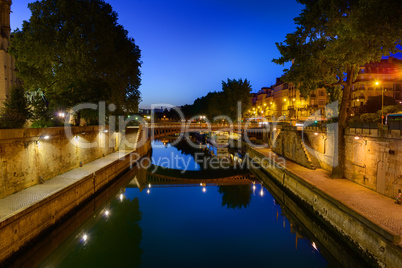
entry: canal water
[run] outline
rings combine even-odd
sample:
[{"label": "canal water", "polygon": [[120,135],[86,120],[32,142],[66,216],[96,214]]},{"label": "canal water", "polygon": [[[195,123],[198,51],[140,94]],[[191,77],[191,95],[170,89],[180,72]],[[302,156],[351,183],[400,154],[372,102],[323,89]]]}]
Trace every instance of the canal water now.
[{"label": "canal water", "polygon": [[[339,267],[340,263],[325,249],[320,249],[320,244],[298,221],[288,217],[289,213],[260,182],[257,177],[231,183],[229,179],[221,178],[222,183],[199,183],[200,179],[194,179],[194,183],[188,183],[189,178],[185,178],[185,174],[175,182],[149,183],[150,172],[136,166],[101,194],[32,246],[14,263],[14,267],[203,267]],[[181,146],[174,147],[167,142],[155,141],[150,159],[154,165],[160,164],[166,169],[178,169],[182,171],[186,167],[192,172],[200,171],[202,167],[195,158],[194,152]],[[177,157],[184,161],[171,161]],[[244,177],[244,171],[239,171]],[[184,178],[185,183],[179,183]]]}]

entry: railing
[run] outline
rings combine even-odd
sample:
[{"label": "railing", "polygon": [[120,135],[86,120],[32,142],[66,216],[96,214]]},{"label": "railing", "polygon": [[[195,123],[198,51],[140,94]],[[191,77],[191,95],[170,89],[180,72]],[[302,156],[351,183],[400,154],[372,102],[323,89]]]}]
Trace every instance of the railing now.
[{"label": "railing", "polygon": [[402,123],[398,122],[390,122],[388,125],[388,129],[391,130],[402,130]]},{"label": "railing", "polygon": [[261,127],[258,123],[254,123],[244,124],[245,123],[239,124],[233,123],[232,125],[223,123],[224,124],[220,124],[194,123],[153,123],[151,124],[147,124],[146,127],[151,128],[181,128],[182,126],[186,128],[206,128],[213,127],[211,128],[225,127],[229,127],[234,126],[232,127],[237,128],[239,126],[243,127],[246,126],[249,128],[257,127]]}]

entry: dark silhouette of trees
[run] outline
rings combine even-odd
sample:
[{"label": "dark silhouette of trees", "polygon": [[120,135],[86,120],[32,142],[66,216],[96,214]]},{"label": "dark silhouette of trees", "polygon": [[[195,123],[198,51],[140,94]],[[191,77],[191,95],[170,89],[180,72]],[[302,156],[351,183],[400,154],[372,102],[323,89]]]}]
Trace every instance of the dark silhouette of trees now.
[{"label": "dark silhouette of trees", "polygon": [[202,97],[195,100],[192,106],[192,115],[205,115],[208,119],[212,121],[214,117],[222,115],[228,116],[231,120],[235,121],[238,119],[237,116],[238,102],[242,103],[241,104],[241,115],[248,109],[251,104],[251,87],[250,83],[246,78],[245,80],[241,79],[238,80],[234,79],[227,79],[228,82],[222,81],[222,91],[218,92],[210,92],[205,96]]},{"label": "dark silhouette of trees", "polygon": [[297,27],[295,32],[287,34],[285,42],[276,44],[282,56],[272,61],[279,64],[292,61],[293,63],[289,70],[285,70],[284,82],[293,82],[305,97],[313,90],[320,87],[343,86],[342,99],[339,111],[337,141],[339,148],[339,157],[334,157],[334,166],[332,174],[335,178],[343,176],[345,147],[344,140],[344,131],[350,105],[351,88],[357,77],[359,67],[367,63],[380,61],[382,56],[398,52],[396,45],[401,44],[402,24],[400,18],[402,7],[402,2],[398,0],[383,1],[379,0],[369,0],[365,1],[353,0],[349,1],[343,0],[298,0],[304,7],[303,11],[295,20]]},{"label": "dark silhouette of trees", "polygon": [[86,1],[72,0],[42,0],[29,4],[32,15],[29,21],[24,21],[22,29],[17,29],[12,35],[9,53],[16,59],[17,75],[23,80],[25,89],[33,92],[42,91],[48,102],[47,109],[52,111],[61,108],[69,108],[83,102],[107,101],[116,105],[118,113],[131,113],[137,109],[140,98],[140,93],[138,89],[141,81],[140,76],[140,50],[128,33],[117,21],[117,14],[113,11],[111,6],[102,0],[90,0]]},{"label": "dark silhouette of trees", "polygon": [[227,185],[222,186],[219,186],[218,191],[222,196],[222,206],[226,206],[227,208],[234,209],[239,209],[248,207],[250,203],[252,196],[252,192],[251,185]]}]

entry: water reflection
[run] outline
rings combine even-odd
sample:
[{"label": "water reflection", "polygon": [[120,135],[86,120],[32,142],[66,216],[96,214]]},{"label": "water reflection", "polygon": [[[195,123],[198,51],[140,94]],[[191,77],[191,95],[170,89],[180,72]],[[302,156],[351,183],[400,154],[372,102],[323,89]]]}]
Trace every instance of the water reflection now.
[{"label": "water reflection", "polygon": [[252,190],[251,185],[228,185],[226,186],[219,186],[218,188],[218,192],[223,195],[222,196],[222,206],[225,206],[230,209],[237,209],[246,208],[249,206],[252,196]]},{"label": "water reflection", "polygon": [[[85,214],[84,220],[68,222],[52,233],[57,235],[68,228],[72,231],[56,240],[51,236],[43,238],[40,245],[29,250],[33,253],[15,267],[37,266],[38,253],[47,255],[40,267],[47,267],[221,267],[339,267],[343,266],[356,267],[364,267],[363,263],[340,242],[316,222],[314,215],[307,214],[289,197],[274,184],[270,184],[242,175],[238,177],[213,178],[211,173],[197,177],[198,171],[187,172],[185,177],[172,177],[149,172],[149,170],[140,169],[131,171],[128,178],[124,178],[108,197],[89,203],[84,212],[79,211],[70,218],[76,219]],[[169,146],[153,150],[154,156],[163,155],[162,150],[171,150]],[[44,252],[43,248],[48,244],[54,244],[51,250]],[[341,262],[337,260],[340,256],[346,260]],[[173,174],[180,176],[180,170]]]},{"label": "water reflection", "polygon": [[39,267],[121,267],[125,266],[134,267],[139,267],[141,264],[141,256],[143,252],[140,247],[140,243],[142,238],[142,230],[139,224],[142,214],[140,210],[138,198],[124,198],[124,194],[118,194],[112,201],[89,222],[81,227],[79,231],[69,239],[47,259]]}]

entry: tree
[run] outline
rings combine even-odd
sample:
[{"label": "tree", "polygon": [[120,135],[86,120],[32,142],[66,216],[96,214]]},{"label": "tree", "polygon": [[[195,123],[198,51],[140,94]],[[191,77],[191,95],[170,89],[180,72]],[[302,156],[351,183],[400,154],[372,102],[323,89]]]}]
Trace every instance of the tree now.
[{"label": "tree", "polygon": [[359,71],[359,67],[367,63],[380,61],[382,56],[398,52],[396,45],[401,44],[402,28],[401,20],[402,2],[398,0],[383,1],[379,0],[297,0],[306,7],[295,20],[297,27],[296,31],[287,35],[284,43],[276,43],[282,57],[273,60],[277,65],[294,60],[291,68],[285,71],[284,81],[296,83],[303,95],[308,94],[313,90],[319,87],[343,86],[342,99],[339,110],[337,140],[339,151],[339,157],[334,156],[335,161],[332,175],[337,178],[343,175],[345,145],[343,136],[351,98],[351,89]]},{"label": "tree", "polygon": [[248,110],[251,105],[251,87],[250,83],[246,78],[243,82],[242,78],[238,80],[234,79],[227,79],[227,82],[222,81],[223,99],[221,103],[223,110],[223,114],[228,115],[233,121],[237,120],[238,112],[238,102],[241,102],[241,109],[240,114],[242,115]]},{"label": "tree", "polygon": [[140,93],[138,89],[140,85],[140,50],[132,38],[128,37],[128,33],[122,26],[117,23],[117,14],[113,11],[111,6],[102,0],[44,0],[34,2],[28,5],[32,13],[30,20],[23,22],[22,30],[17,29],[12,35],[10,53],[15,58],[19,77],[23,80],[25,88],[30,91],[42,90],[49,104],[49,109],[53,110],[62,107],[70,108],[79,103],[86,102],[95,102],[103,100],[117,105],[119,111],[133,112],[138,106],[140,98]]},{"label": "tree", "polygon": [[22,86],[17,86],[11,89],[10,96],[6,100],[4,104],[0,111],[0,128],[22,128],[26,122],[31,116],[31,113],[24,89]]}]

